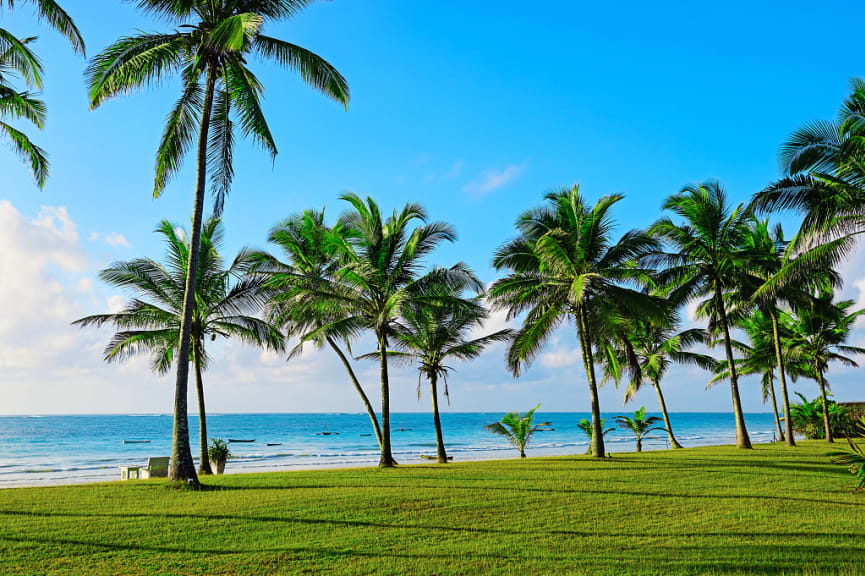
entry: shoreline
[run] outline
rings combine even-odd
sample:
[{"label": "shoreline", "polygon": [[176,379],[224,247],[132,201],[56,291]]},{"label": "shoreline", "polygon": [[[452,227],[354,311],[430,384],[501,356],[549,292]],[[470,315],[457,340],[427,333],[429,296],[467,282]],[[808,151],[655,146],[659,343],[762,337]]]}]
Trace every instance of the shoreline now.
[{"label": "shoreline", "polygon": [[[365,460],[332,462],[324,461],[317,463],[312,462],[272,466],[248,466],[232,469],[229,461],[222,476],[235,476],[323,470],[334,471],[364,468],[377,469],[378,455],[372,460]],[[135,480],[119,480],[120,470],[117,466],[115,478],[110,478],[106,475],[59,478],[47,478],[33,482],[23,481],[19,483],[11,480],[7,485],[0,484],[0,491],[27,488],[45,488],[69,486],[80,486],[94,484],[136,483]],[[520,459],[517,449],[507,448],[499,451],[516,454],[512,458],[501,454],[490,454],[478,453],[469,458],[454,459],[451,463],[492,462],[503,462]],[[531,445],[527,450],[527,459],[589,456],[583,452],[559,451],[537,449],[533,451]],[[438,465],[437,461],[421,459],[418,454],[415,458],[403,460],[398,466],[407,467]],[[685,446],[674,451],[718,447],[734,447],[734,442],[719,443]],[[671,451],[675,449],[657,444],[647,446],[644,439],[643,452]],[[634,449],[622,451],[607,450],[608,457],[614,458],[616,454],[638,454]],[[779,443],[777,440],[766,442],[752,442],[754,446],[768,446]],[[217,475],[206,475],[198,478],[209,478]]]}]

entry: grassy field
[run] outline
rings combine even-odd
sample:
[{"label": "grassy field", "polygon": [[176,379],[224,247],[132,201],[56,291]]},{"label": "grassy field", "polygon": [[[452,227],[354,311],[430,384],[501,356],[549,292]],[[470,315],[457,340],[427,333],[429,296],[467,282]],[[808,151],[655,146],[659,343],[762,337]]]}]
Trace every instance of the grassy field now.
[{"label": "grassy field", "polygon": [[761,445],[751,452],[722,447],[618,455],[600,462],[583,456],[400,467],[392,470],[358,469],[238,475],[207,479],[208,491],[170,490],[162,480],[0,491],[0,574],[184,574],[317,574],[340,575],[381,574],[551,574],[865,574],[865,494],[853,493],[854,480],[845,468],[829,463],[825,444],[811,441],[794,450],[780,445]]}]

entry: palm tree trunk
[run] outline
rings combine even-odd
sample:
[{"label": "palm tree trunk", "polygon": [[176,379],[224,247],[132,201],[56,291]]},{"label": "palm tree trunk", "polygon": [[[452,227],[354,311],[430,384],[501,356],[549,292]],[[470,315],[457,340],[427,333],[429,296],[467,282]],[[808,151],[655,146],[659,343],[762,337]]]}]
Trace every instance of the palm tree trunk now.
[{"label": "palm tree trunk", "polygon": [[636,450],[637,452],[641,452],[642,444],[642,437],[638,435],[636,441]]},{"label": "palm tree trunk", "polygon": [[666,406],[664,397],[661,390],[659,382],[656,380],[652,382],[656,390],[665,426],[671,446],[673,449],[681,449],[682,447],[675,437],[671,425]]},{"label": "palm tree trunk", "polygon": [[199,420],[200,458],[198,473],[204,475],[210,475],[213,473],[209,462],[208,449],[208,441],[203,383],[201,364],[202,356],[200,343],[197,342],[193,344],[193,359],[195,371],[198,404]]},{"label": "palm tree trunk", "polygon": [[433,408],[434,424],[436,437],[438,462],[444,464],[448,462],[447,456],[443,439],[442,430],[438,408],[437,393],[437,375],[434,373],[430,375],[430,382]]},{"label": "palm tree trunk", "polygon": [[727,317],[722,295],[720,282],[716,277],[715,282],[715,292],[716,304],[718,308],[719,316],[724,335],[724,340],[725,348],[730,374],[730,381],[736,431],[736,446],[745,449],[752,449],[745,423],[738,386],[738,377],[734,360]]},{"label": "palm tree trunk", "polygon": [[594,368],[594,364],[591,354],[591,345],[587,340],[587,323],[585,317],[585,312],[581,307],[577,312],[579,326],[578,335],[584,362],[586,370],[590,393],[592,422],[592,427],[593,431],[591,441],[591,448],[593,457],[603,458],[605,455],[605,451],[599,404],[598,392]]},{"label": "palm tree trunk", "polygon": [[784,441],[785,436],[781,426],[774,386],[774,375],[772,370],[770,370],[769,379],[769,389],[773,408],[775,423],[779,441]]},{"label": "palm tree trunk", "polygon": [[198,487],[198,481],[190,448],[187,409],[187,401],[190,335],[200,247],[200,240],[206,179],[208,134],[216,81],[216,75],[212,66],[208,65],[205,96],[202,112],[198,141],[196,186],[186,283],[184,296],[175,390],[174,413],[171,462],[168,478],[172,481],[186,482],[193,486]]},{"label": "palm tree trunk", "polygon": [[354,386],[361,398],[374,429],[376,439],[381,451],[382,445],[382,435],[376,414],[368,398],[360,384],[350,364],[342,351],[330,337],[327,337],[327,342],[338,355],[347,371]]},{"label": "palm tree trunk", "polygon": [[826,385],[822,370],[819,367],[815,360],[815,370],[820,388],[824,424],[825,438],[826,442],[833,443],[834,441],[830,424],[828,405],[828,400],[826,392]]},{"label": "palm tree trunk", "polygon": [[520,450],[520,457],[522,458],[526,458],[526,454],[523,447],[521,447]]},{"label": "palm tree trunk", "polygon": [[784,439],[787,446],[796,446],[792,425],[792,420],[786,380],[785,367],[781,344],[780,333],[777,314],[777,310],[773,309],[770,315],[772,320],[773,330],[773,336],[781,390],[785,427]]},{"label": "palm tree trunk", "polygon": [[380,333],[379,340],[381,383],[381,396],[382,394],[381,407],[382,412],[381,419],[382,434],[381,453],[379,467],[393,467],[395,462],[392,456],[389,419],[390,415],[389,408],[389,387],[387,357],[387,341],[384,335]]}]

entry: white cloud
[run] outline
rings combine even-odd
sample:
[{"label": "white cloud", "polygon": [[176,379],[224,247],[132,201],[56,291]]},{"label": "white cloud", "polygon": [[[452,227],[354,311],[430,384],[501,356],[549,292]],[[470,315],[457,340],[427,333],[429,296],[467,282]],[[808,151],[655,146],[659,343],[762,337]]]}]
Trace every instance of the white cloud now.
[{"label": "white cloud", "polygon": [[113,232],[105,237],[105,242],[109,245],[115,247],[121,246],[124,247],[129,247],[129,243],[125,237],[121,233]]},{"label": "white cloud", "polygon": [[501,170],[489,170],[484,172],[464,186],[463,190],[469,193],[483,195],[503,187],[515,180],[521,175],[525,168],[525,165],[519,165],[511,164]]},{"label": "white cloud", "polygon": [[93,232],[89,235],[88,240],[88,241],[93,242],[98,240],[99,239],[99,235],[97,232]]},{"label": "white cloud", "polygon": [[122,296],[118,295],[113,295],[106,298],[106,302],[107,308],[109,313],[114,314],[121,312],[125,308],[126,304],[125,300]]}]

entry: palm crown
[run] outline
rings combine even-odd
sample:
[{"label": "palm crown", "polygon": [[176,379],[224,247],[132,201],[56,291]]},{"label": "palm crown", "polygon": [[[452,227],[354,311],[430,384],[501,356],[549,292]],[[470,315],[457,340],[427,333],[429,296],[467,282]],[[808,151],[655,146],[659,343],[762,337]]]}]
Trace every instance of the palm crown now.
[{"label": "palm crown", "polygon": [[198,144],[207,146],[207,162],[218,211],[234,177],[232,165],[235,121],[239,124],[242,134],[251,137],[274,157],[277,149],[259,101],[264,88],[248,66],[248,59],[252,56],[270,60],[298,72],[304,81],[327,96],[348,106],[349,90],[346,81],[330,63],[307,49],[261,33],[266,23],[291,17],[312,2],[305,0],[138,0],[139,7],[178,27],[172,32],[161,34],[139,34],[122,38],[104,50],[91,61],[87,71],[91,107],[96,108],[107,99],[160,82],[170,74],[181,74],[184,90],[169,114],[157,154],[154,195],[159,196],[169,180],[181,167],[183,158],[197,136],[202,117],[208,118],[210,126],[208,142]]},{"label": "palm crown", "polygon": [[[123,311],[115,313],[88,316],[75,322],[78,326],[111,325],[119,330],[105,347],[104,356],[107,362],[120,361],[139,354],[150,354],[152,370],[161,374],[168,372],[175,360],[180,345],[184,298],[190,249],[186,234],[169,222],[163,221],[157,229],[166,241],[166,258],[164,264],[145,258],[115,263],[100,273],[101,280],[109,284],[132,292],[135,296]],[[226,269],[220,251],[223,234],[220,219],[211,219],[204,227],[196,277],[197,288],[190,330],[190,360],[195,367],[199,410],[200,444],[200,472],[209,473],[203,380],[201,373],[210,364],[205,342],[221,337],[238,339],[256,346],[279,350],[283,347],[283,337],[277,328],[256,316],[266,299],[261,279],[248,274],[253,261],[244,249]]]},{"label": "palm crown", "polygon": [[386,467],[394,465],[390,445],[389,414],[389,388],[387,358],[389,339],[394,333],[402,311],[415,304],[459,305],[459,298],[442,292],[432,293],[429,288],[436,286],[455,294],[468,289],[480,291],[483,287],[464,264],[424,272],[424,259],[442,242],[454,240],[456,235],[451,226],[442,222],[426,222],[427,214],[419,204],[406,204],[403,209],[385,218],[377,204],[370,198],[364,200],[353,193],[341,197],[353,207],[341,217],[336,227],[326,238],[327,249],[337,257],[339,266],[330,277],[304,278],[297,282],[293,297],[294,305],[304,309],[314,310],[314,317],[326,320],[320,326],[312,328],[301,337],[305,341],[313,341],[328,337],[349,341],[367,331],[375,335],[379,353],[382,390],[382,456],[380,464]]}]

